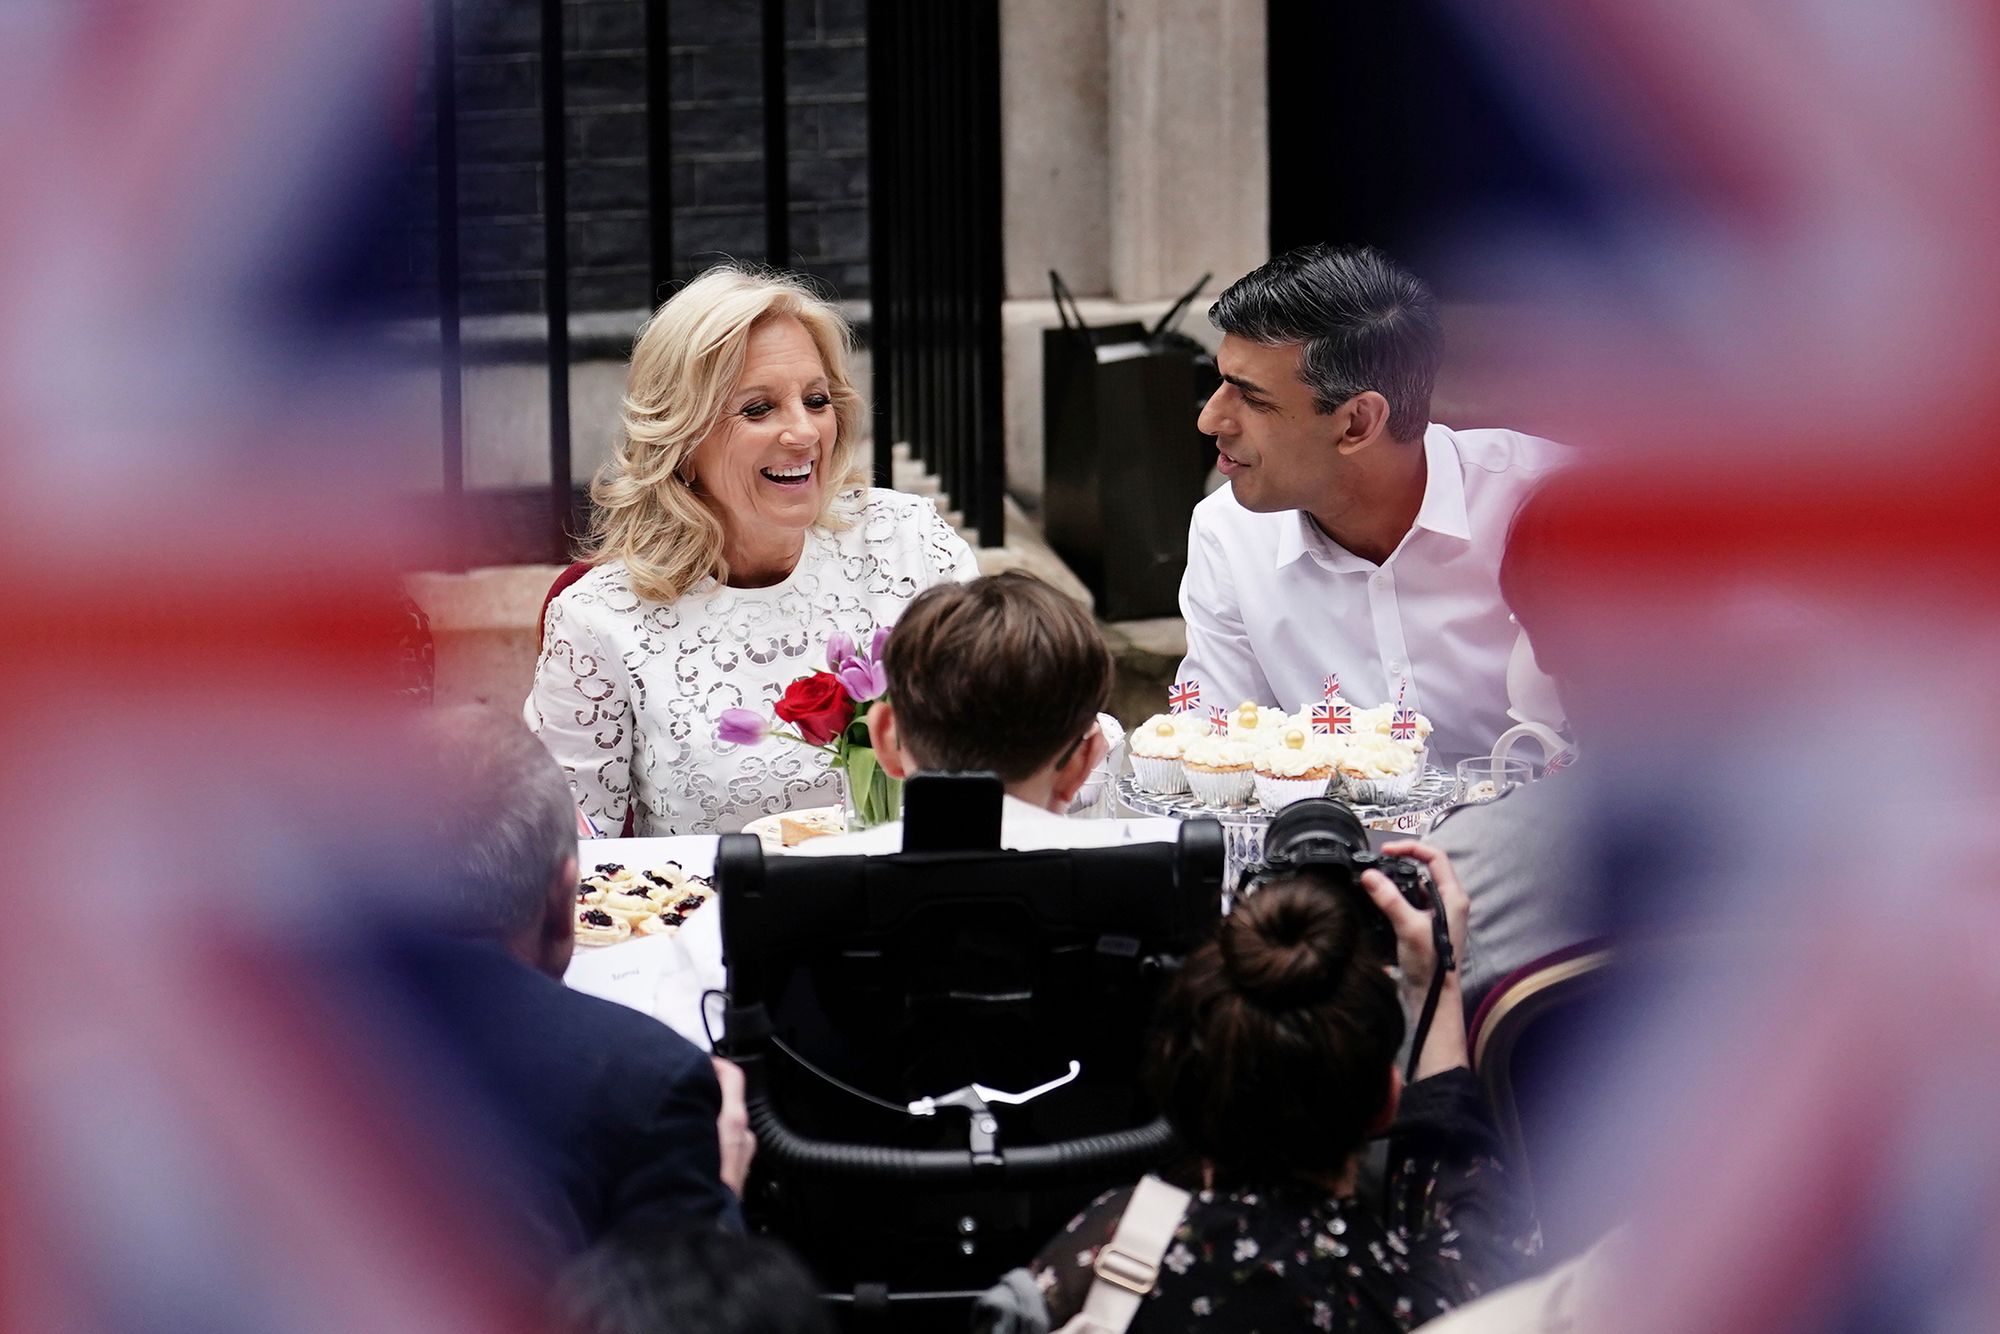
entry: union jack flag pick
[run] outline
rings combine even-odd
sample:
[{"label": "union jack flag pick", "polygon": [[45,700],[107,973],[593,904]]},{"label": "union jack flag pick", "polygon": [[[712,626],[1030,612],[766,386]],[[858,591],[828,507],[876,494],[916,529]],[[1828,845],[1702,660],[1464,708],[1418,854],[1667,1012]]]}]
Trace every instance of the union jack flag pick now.
[{"label": "union jack flag pick", "polygon": [[1313,706],[1310,712],[1311,731],[1320,735],[1336,735],[1352,733],[1352,708],[1344,703],[1336,704],[1329,700]]},{"label": "union jack flag pick", "polygon": [[1577,757],[1574,748],[1566,748],[1548,761],[1544,771],[1544,776],[1555,774],[1564,770],[1573,765]]},{"label": "union jack flag pick", "polygon": [[1339,695],[1339,678],[1337,673],[1332,673],[1325,677],[1323,684],[1323,698],[1330,701]]},{"label": "union jack flag pick", "polygon": [[1198,681],[1191,680],[1174,683],[1169,690],[1169,711],[1176,714],[1194,711],[1200,700],[1200,687]]},{"label": "union jack flag pick", "polygon": [[1229,719],[1228,711],[1221,704],[1214,704],[1209,707],[1208,714],[1208,720],[1213,728],[1220,730],[1227,730]]},{"label": "union jack flag pick", "polygon": [[1412,741],[1416,739],[1417,725],[1415,712],[1404,706],[1404,695],[1407,684],[1407,677],[1399,685],[1396,704],[1391,716],[1389,732],[1392,739],[1403,741]]}]

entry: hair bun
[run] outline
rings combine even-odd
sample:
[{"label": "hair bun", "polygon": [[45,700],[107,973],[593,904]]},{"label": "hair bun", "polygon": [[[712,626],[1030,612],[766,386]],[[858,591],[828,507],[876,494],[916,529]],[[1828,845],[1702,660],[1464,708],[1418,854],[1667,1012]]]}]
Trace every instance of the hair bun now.
[{"label": "hair bun", "polygon": [[1230,982],[1242,996],[1262,1006],[1287,1009],[1326,1000],[1338,988],[1353,951],[1351,914],[1343,913],[1330,894],[1314,886],[1299,884],[1269,885],[1237,904],[1218,934],[1220,953]]}]

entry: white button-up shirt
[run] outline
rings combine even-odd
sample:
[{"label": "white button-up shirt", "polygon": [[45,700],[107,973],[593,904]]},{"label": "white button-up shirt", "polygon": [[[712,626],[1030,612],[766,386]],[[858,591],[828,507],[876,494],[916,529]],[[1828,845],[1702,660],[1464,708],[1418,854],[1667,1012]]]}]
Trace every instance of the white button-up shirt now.
[{"label": "white button-up shirt", "polygon": [[1187,654],[1177,679],[1199,681],[1202,704],[1232,708],[1245,699],[1295,710],[1321,698],[1324,678],[1337,672],[1343,697],[1363,708],[1394,699],[1399,683],[1407,681],[1405,701],[1433,721],[1432,763],[1485,753],[1509,725],[1505,668],[1517,633],[1498,589],[1498,571],[1512,517],[1531,488],[1562,461],[1563,450],[1549,441],[1509,430],[1455,430],[1433,423],[1424,436],[1427,474],[1424,498],[1412,529],[1380,567],[1329,540],[1304,511],[1253,513],[1240,506],[1226,485],[1195,508],[1179,605],[1186,622]]}]

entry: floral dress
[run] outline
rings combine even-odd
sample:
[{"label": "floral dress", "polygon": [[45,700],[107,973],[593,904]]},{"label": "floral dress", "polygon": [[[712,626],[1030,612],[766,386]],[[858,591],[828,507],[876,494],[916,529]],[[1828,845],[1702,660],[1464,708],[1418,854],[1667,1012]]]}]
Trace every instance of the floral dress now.
[{"label": "floral dress", "polygon": [[[1407,1089],[1395,1130],[1383,1200],[1374,1207],[1298,1180],[1198,1192],[1163,1260],[1160,1278],[1130,1328],[1136,1334],[1220,1330],[1238,1334],[1288,1334],[1292,1331],[1404,1331],[1520,1276],[1540,1243],[1532,1220],[1508,1187],[1485,1110],[1470,1072],[1462,1068],[1418,1081]],[[1128,1187],[1100,1197],[1038,1255],[1031,1269],[1058,1328],[1081,1308],[1098,1249],[1111,1238],[1132,1191]]]},{"label": "floral dress", "polygon": [[621,561],[599,566],[556,597],[547,610],[542,651],[526,712],[528,723],[562,766],[578,805],[600,829],[615,835],[631,811],[635,836],[728,832],[765,813],[839,803],[840,790],[824,753],[778,739],[747,746],[716,739],[721,712],[739,706],[768,716],[788,684],[826,665],[825,645],[836,630],[865,645],[876,629],[893,625],[912,598],[935,583],[975,577],[977,559],[926,498],[876,489],[847,498],[853,524],[844,530],[808,529],[799,563],[785,580],[768,588],[732,588],[708,579],[670,604],[648,601],[633,590]]}]

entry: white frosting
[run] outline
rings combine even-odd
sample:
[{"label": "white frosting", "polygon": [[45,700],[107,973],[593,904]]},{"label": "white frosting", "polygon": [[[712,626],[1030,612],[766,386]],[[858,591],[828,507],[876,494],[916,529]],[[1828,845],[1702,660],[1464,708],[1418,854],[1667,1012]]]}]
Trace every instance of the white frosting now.
[{"label": "white frosting", "polygon": [[1422,748],[1372,732],[1367,732],[1334,738],[1338,745],[1336,766],[1341,773],[1360,778],[1379,778],[1396,777],[1409,773],[1418,766]]},{"label": "white frosting", "polygon": [[1296,749],[1282,743],[1262,750],[1255,755],[1254,766],[1258,772],[1274,777],[1293,778],[1331,776],[1334,760],[1333,748],[1329,744],[1331,737],[1309,737],[1305,746]]},{"label": "white frosting", "polygon": [[1183,752],[1185,763],[1220,769],[1244,769],[1250,767],[1252,750],[1247,742],[1222,735],[1211,735],[1187,739]]},{"label": "white frosting", "polygon": [[[1128,740],[1130,754],[1149,758],[1172,759],[1181,758],[1186,740],[1209,735],[1211,729],[1206,719],[1197,714],[1189,713],[1177,715],[1154,715],[1131,733]],[[1159,731],[1161,724],[1167,725],[1171,730],[1164,735]]]},{"label": "white frosting", "polygon": [[[1377,733],[1385,737],[1389,736],[1394,705],[1392,701],[1370,709],[1358,709],[1354,712],[1353,724],[1355,733]],[[1418,742],[1422,742],[1433,732],[1433,724],[1424,714],[1415,713]]]},{"label": "white frosting", "polygon": [[1267,733],[1280,732],[1292,722],[1291,717],[1282,710],[1274,706],[1251,706],[1255,709],[1254,722],[1249,726],[1244,725],[1242,711],[1232,709],[1229,714],[1229,732],[1232,737],[1263,742]]}]

